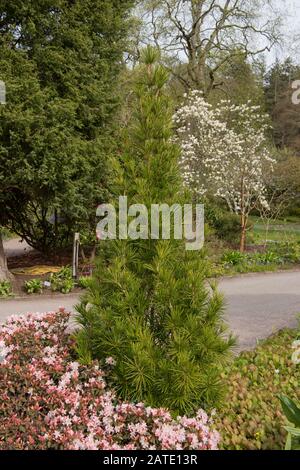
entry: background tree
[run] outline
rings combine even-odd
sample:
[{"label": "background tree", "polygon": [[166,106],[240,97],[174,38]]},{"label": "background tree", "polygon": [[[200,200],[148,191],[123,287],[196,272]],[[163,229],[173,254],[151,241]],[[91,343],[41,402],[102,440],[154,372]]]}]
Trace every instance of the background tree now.
[{"label": "background tree", "polygon": [[240,216],[241,233],[240,240],[240,250],[245,251],[247,225],[250,213],[258,206],[268,207],[266,187],[264,177],[265,173],[271,173],[275,162],[269,152],[266,134],[268,127],[267,116],[262,114],[260,108],[249,103],[240,105],[235,105],[225,100],[221,101],[216,109],[206,102],[201,93],[194,91],[188,96],[186,104],[179,109],[174,117],[175,123],[178,127],[178,142],[180,142],[182,152],[181,159],[181,165],[186,185],[190,187],[200,196],[211,195],[225,201],[230,211]]},{"label": "background tree", "polygon": [[[142,23],[142,30],[139,36],[140,43],[151,42],[162,49],[166,58],[166,62],[173,74],[186,90],[193,89],[202,90],[206,98],[213,89],[222,85],[218,78],[219,69],[242,52],[246,58],[251,58],[271,48],[274,43],[278,40],[280,20],[275,8],[271,8],[274,2],[257,0],[145,0],[140,2],[137,14]],[[268,14],[269,19],[265,19]]]},{"label": "background tree", "polygon": [[289,57],[282,63],[276,62],[266,75],[265,82],[265,97],[267,109],[272,118],[273,124],[274,143],[280,148],[288,147],[293,150],[299,157],[300,153],[300,120],[299,105],[295,105],[292,101],[292,95],[295,91],[292,87],[292,82],[300,79],[300,66],[295,64]]},{"label": "background tree", "polygon": [[97,204],[107,198],[108,157],[113,147],[113,119],[118,105],[117,78],[122,66],[122,58],[129,25],[128,20],[130,9],[134,2],[130,0],[79,0],[75,2],[64,0],[44,1],[40,0],[11,2],[0,0],[0,28],[1,38],[0,77],[7,85],[7,105],[0,108],[0,169],[1,213],[6,224],[35,248],[46,251],[68,244],[74,231],[94,229],[95,220],[94,215]]},{"label": "background tree", "polygon": [[4,280],[11,280],[13,276],[12,275],[9,271],[8,268],[7,264],[7,260],[4,249],[3,239],[3,235],[1,229],[0,230],[0,282]]},{"label": "background tree", "polygon": [[[228,351],[234,340],[224,338],[225,327],[222,318],[223,303],[220,294],[208,291],[205,281],[206,268],[200,253],[185,251],[185,240],[152,240],[148,231],[145,239],[102,242],[110,252],[110,257],[100,257],[98,267],[88,295],[79,310],[79,321],[83,327],[77,335],[77,349],[82,359],[87,360],[92,356],[102,360],[112,355],[116,362],[110,379],[121,397],[131,400],[142,400],[151,405],[167,407],[175,413],[189,413],[204,405],[214,405],[222,393],[222,385],[220,381],[220,366],[228,358]],[[143,55],[143,62],[137,80],[135,111],[127,144],[127,149],[116,168],[116,193],[128,196],[128,204],[143,203],[149,210],[151,204],[163,202],[170,205],[184,200],[178,166],[179,149],[172,141],[172,110],[169,99],[165,92],[168,75],[163,67],[157,64],[157,51],[147,48]]]},{"label": "background tree", "polygon": [[277,150],[275,153],[276,164],[274,166],[274,171],[270,172],[265,172],[264,176],[267,195],[268,206],[259,205],[257,206],[261,221],[264,225],[265,229],[265,246],[267,246],[269,233],[271,224],[283,218],[286,214],[291,212],[299,205],[300,185],[300,162],[298,158],[287,149],[282,150]]},{"label": "background tree", "polygon": [[238,49],[234,49],[231,55],[219,69],[216,77],[222,86],[215,88],[210,94],[208,99],[211,104],[218,106],[218,102],[223,99],[228,99],[232,104],[241,105],[250,101],[254,105],[260,105],[263,109],[264,97],[264,64],[257,59],[254,61],[250,61],[246,54]]}]

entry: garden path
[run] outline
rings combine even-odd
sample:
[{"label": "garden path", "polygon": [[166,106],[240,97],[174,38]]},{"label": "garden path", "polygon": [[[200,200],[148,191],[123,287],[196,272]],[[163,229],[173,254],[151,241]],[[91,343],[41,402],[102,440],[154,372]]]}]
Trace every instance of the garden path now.
[{"label": "garden path", "polygon": [[[239,340],[238,350],[248,350],[253,348],[259,340],[267,337],[282,328],[287,327],[295,328],[297,324],[297,317],[300,313],[300,271],[288,271],[287,272],[248,274],[236,277],[224,278],[219,281],[219,288],[224,293],[226,301],[226,309],[225,316],[233,333],[238,336]],[[22,314],[28,312],[40,312],[56,310],[60,305],[72,312],[76,312],[74,307],[79,301],[78,294],[67,294],[67,295],[35,297],[29,297],[17,299],[0,300],[0,323],[4,322],[11,314]]]}]

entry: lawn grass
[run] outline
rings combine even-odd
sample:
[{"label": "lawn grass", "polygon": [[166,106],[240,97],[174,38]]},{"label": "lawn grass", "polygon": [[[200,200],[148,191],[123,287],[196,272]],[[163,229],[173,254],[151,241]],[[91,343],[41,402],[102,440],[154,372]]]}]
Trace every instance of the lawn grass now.
[{"label": "lawn grass", "polygon": [[[286,270],[298,268],[300,264],[300,253],[298,258],[297,252],[300,252],[300,219],[295,217],[284,220],[278,220],[272,221],[266,238],[266,230],[261,220],[256,217],[251,217],[250,220],[252,227],[247,234],[247,242],[248,250],[239,263],[227,263],[223,260],[225,253],[238,252],[238,246],[231,245],[227,242],[219,240],[213,235],[207,236],[205,247],[206,257],[209,267],[208,277],[230,276],[243,273],[260,272],[274,272],[280,270]],[[265,261],[259,258],[259,253],[274,253],[273,260],[270,255]]]},{"label": "lawn grass", "polygon": [[248,235],[253,243],[260,245],[265,243],[266,239],[272,242],[300,242],[300,219],[292,216],[285,219],[278,219],[271,222],[268,232],[266,228],[261,219],[254,217],[250,217],[250,222],[253,226],[252,230],[250,230]]}]

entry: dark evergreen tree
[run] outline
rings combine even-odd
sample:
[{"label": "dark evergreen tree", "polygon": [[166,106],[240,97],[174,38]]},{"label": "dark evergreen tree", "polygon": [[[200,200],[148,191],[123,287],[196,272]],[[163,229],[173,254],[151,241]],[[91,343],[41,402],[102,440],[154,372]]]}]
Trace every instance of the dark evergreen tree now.
[{"label": "dark evergreen tree", "polygon": [[292,59],[287,59],[282,63],[277,61],[266,76],[265,87],[265,98],[267,109],[272,117],[273,125],[274,142],[280,149],[288,147],[294,151],[296,155],[300,156],[300,120],[299,105],[295,105],[292,100],[292,96],[295,91],[292,87],[293,81],[300,79],[300,66],[293,63]]},{"label": "dark evergreen tree", "polygon": [[[108,249],[109,255],[99,257],[97,270],[86,297],[78,309],[78,320],[82,327],[77,336],[77,351],[84,362],[93,358],[104,359],[111,356],[117,361],[110,378],[120,397],[130,400],[144,401],[150,405],[168,407],[175,413],[189,413],[201,406],[215,405],[222,393],[221,370],[233,341],[231,337],[225,337],[225,327],[222,319],[223,305],[222,295],[215,291],[211,292],[205,280],[206,267],[201,252],[186,251],[184,240],[153,240],[149,238],[144,240],[103,241],[104,250]],[[126,146],[128,151],[116,166],[116,184],[115,193],[128,196],[128,204],[138,203],[145,204],[149,210],[151,204],[166,203],[170,205],[185,201],[178,166],[178,149],[172,142],[172,109],[165,91],[168,75],[163,67],[157,64],[157,51],[147,47],[144,53],[137,80],[135,113]]]},{"label": "dark evergreen tree", "polygon": [[28,241],[34,247],[45,251],[68,243],[74,231],[95,227],[95,207],[107,197],[108,158],[113,145],[113,120],[118,104],[117,78],[121,69],[129,21],[129,11],[135,0],[18,0],[14,1],[0,0],[0,79],[6,83],[7,95],[7,104],[0,107],[0,219],[0,224],[4,223]]}]

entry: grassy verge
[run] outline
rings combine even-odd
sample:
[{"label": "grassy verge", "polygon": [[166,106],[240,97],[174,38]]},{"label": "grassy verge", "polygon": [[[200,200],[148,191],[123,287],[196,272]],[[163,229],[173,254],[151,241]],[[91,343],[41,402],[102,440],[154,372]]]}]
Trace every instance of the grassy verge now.
[{"label": "grassy verge", "polygon": [[296,338],[298,332],[290,330],[284,330],[263,342],[253,352],[243,352],[223,374],[228,386],[227,398],[221,410],[217,410],[216,425],[222,436],[221,445],[222,449],[244,450],[267,449],[283,449],[286,438],[286,432],[282,427],[287,423],[282,413],[278,395],[283,394],[290,397],[300,403],[300,365],[296,366],[291,359],[293,351],[292,343]]},{"label": "grassy verge", "polygon": [[246,253],[241,253],[236,249],[234,249],[224,242],[223,242],[212,237],[206,241],[205,250],[205,254],[209,267],[209,277],[215,277],[245,273],[263,272],[293,269],[300,267],[300,241],[294,240],[290,238],[286,241],[283,237],[280,241],[270,240],[266,246],[255,244],[251,245]]},{"label": "grassy verge", "polygon": [[253,229],[248,233],[255,244],[264,244],[266,240],[273,242],[285,242],[300,243],[300,222],[299,218],[295,217],[289,217],[285,219],[278,219],[271,222],[268,231],[266,231],[266,227],[260,219],[253,217],[250,220],[253,225]]}]

